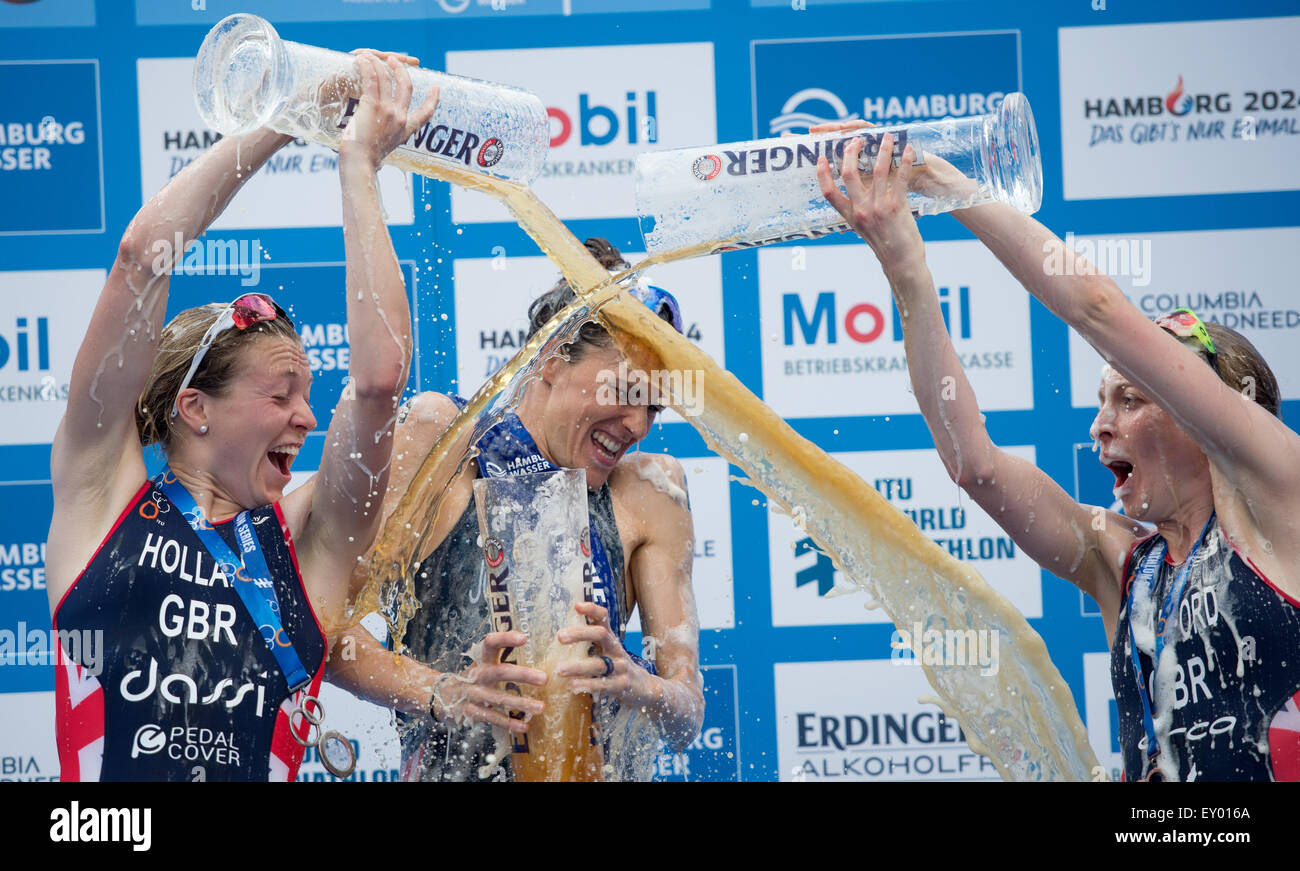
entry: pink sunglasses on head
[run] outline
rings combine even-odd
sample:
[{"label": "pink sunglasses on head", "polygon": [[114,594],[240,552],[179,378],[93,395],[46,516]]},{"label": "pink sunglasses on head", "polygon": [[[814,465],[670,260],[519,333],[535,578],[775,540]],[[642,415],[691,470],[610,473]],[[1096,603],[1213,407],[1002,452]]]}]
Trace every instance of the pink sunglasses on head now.
[{"label": "pink sunglasses on head", "polygon": [[187,373],[181,383],[171,411],[171,417],[177,417],[179,393],[189,386],[207,352],[220,334],[226,330],[236,328],[242,331],[255,324],[274,320],[280,316],[288,317],[269,295],[258,293],[250,293],[238,297],[228,305],[204,334]]}]

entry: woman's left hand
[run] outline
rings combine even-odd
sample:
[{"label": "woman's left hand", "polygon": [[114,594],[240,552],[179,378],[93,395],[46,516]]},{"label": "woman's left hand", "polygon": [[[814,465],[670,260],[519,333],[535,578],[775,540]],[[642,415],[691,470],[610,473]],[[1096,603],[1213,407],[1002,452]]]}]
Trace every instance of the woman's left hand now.
[{"label": "woman's left hand", "polygon": [[568,660],[555,667],[554,675],[569,678],[572,691],[589,693],[594,697],[611,697],[625,703],[637,702],[645,694],[643,669],[632,661],[620,641],[610,629],[608,610],[596,604],[584,602],[575,605],[575,610],[588,619],[590,625],[563,629],[556,636],[561,644],[589,644],[587,656],[581,659]]}]

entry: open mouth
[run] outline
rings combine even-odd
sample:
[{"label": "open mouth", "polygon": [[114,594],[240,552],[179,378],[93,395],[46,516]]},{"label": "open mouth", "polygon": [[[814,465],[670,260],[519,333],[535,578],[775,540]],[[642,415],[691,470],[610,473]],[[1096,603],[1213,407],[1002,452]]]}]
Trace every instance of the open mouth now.
[{"label": "open mouth", "polygon": [[267,453],[267,457],[283,478],[290,479],[290,468],[301,446],[291,444],[278,446]]},{"label": "open mouth", "polygon": [[591,436],[591,440],[597,458],[603,465],[612,467],[617,461],[619,456],[626,446],[625,442],[618,441],[605,433],[598,431],[594,431]]},{"label": "open mouth", "polygon": [[1134,469],[1132,464],[1121,460],[1114,460],[1106,462],[1107,467],[1111,470],[1115,477],[1114,491],[1122,488],[1127,484],[1133,473]]}]

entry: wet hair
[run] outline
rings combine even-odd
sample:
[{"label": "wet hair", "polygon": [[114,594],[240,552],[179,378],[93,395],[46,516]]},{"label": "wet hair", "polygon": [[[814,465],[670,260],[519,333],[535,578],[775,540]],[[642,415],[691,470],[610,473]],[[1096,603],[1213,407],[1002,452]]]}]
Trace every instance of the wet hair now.
[{"label": "wet hair", "polygon": [[[1241,333],[1217,323],[1205,321],[1205,325],[1217,352],[1213,366],[1222,381],[1234,390],[1253,399],[1275,416],[1280,416],[1280,390],[1273,371],[1253,344]],[[1209,360],[1209,354],[1195,337],[1176,337],[1204,359]]]},{"label": "wet hair", "polygon": [[[173,436],[171,411],[182,381],[207,330],[227,307],[225,303],[213,303],[181,311],[163,329],[148,381],[138,400],[135,414],[137,430],[143,447],[156,444],[165,450],[170,448]],[[274,336],[302,344],[293,326],[287,318],[279,315],[275,320],[257,323],[242,331],[236,328],[224,330],[214,340],[189,385],[213,396],[223,396],[233,376],[239,359],[249,343],[263,336]]]},{"label": "wet hair", "polygon": [[[554,316],[576,300],[577,296],[566,280],[562,278],[552,288],[533,301],[529,308],[529,326],[528,337],[532,337]],[[607,348],[613,346],[613,339],[598,322],[592,321],[583,324],[575,340],[569,343],[562,349],[568,356],[571,362],[578,362],[591,348]],[[584,246],[608,270],[614,271],[628,269],[630,265],[621,254],[608,240],[598,237],[585,239]],[[658,316],[671,324],[671,313],[661,311]]]}]

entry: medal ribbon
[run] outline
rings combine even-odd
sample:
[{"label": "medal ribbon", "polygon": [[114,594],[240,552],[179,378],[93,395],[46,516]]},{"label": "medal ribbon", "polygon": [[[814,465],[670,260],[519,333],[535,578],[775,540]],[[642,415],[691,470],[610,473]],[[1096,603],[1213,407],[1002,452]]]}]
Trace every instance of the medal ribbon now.
[{"label": "medal ribbon", "polygon": [[[1133,616],[1134,590],[1139,583],[1145,583],[1149,595],[1153,597],[1158,568],[1167,553],[1167,542],[1162,538],[1158,545],[1153,546],[1135,572],[1127,597],[1127,616],[1131,657],[1137,686],[1143,709],[1143,720],[1147,739],[1148,757],[1152,765],[1158,753],[1158,744],[1155,731],[1152,705],[1138,656],[1138,648],[1133,632]],[[1153,664],[1150,681],[1151,695],[1154,695],[1154,683],[1170,617],[1181,598],[1198,550],[1215,517],[1213,510],[1210,516],[1193,546],[1161,604],[1155,627],[1155,638]]]},{"label": "medal ribbon", "polygon": [[247,509],[234,518],[237,539],[241,551],[239,555],[219,536],[191,495],[178,481],[167,464],[153,482],[180,511],[217,564],[238,568],[232,572],[236,592],[258,628],[281,670],[292,694],[309,685],[311,680],[282,624],[279,604],[261,546],[252,527],[250,513]]}]

